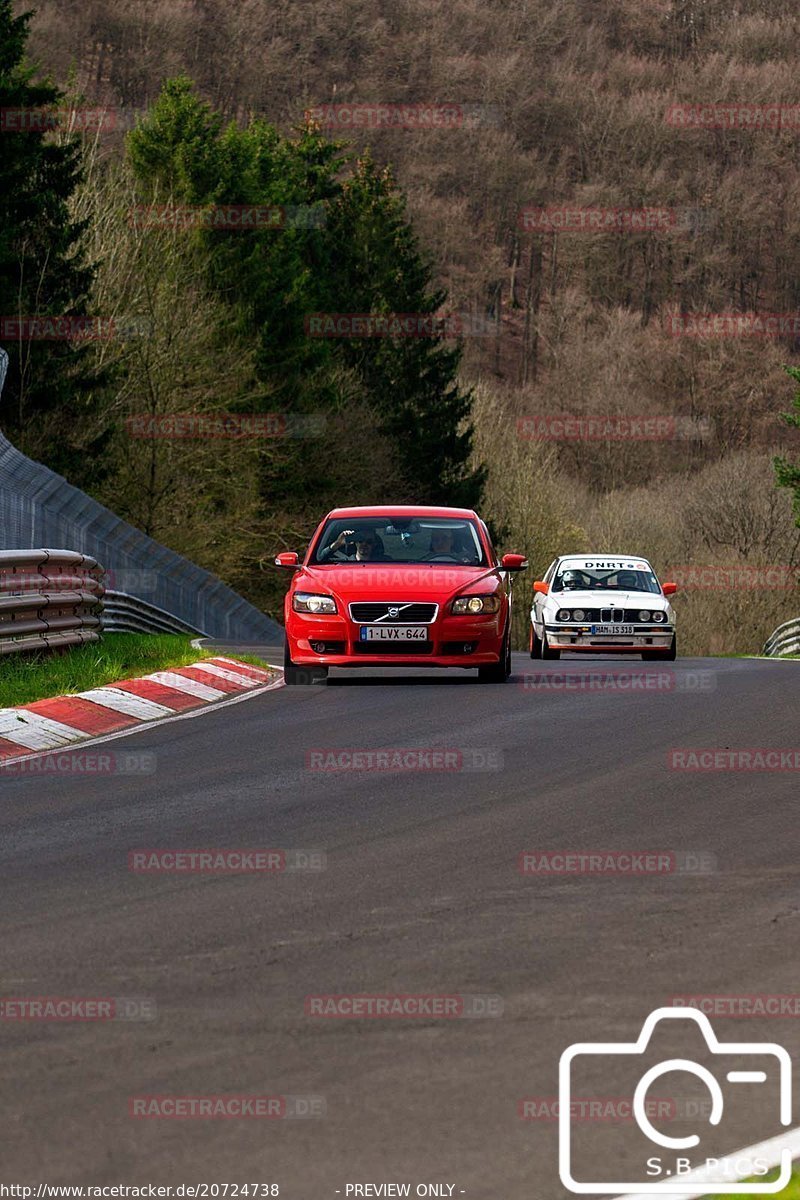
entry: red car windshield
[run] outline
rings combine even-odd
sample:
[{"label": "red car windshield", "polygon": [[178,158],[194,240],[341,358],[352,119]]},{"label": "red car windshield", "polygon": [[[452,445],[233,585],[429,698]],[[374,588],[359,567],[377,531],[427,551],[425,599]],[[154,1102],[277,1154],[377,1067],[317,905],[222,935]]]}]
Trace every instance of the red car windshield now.
[{"label": "red car windshield", "polygon": [[487,559],[475,522],[466,519],[389,517],[347,518],[328,521],[314,547],[310,562],[316,565],[331,563],[342,565],[367,561],[405,564],[440,563],[451,565],[478,566],[487,565]]}]

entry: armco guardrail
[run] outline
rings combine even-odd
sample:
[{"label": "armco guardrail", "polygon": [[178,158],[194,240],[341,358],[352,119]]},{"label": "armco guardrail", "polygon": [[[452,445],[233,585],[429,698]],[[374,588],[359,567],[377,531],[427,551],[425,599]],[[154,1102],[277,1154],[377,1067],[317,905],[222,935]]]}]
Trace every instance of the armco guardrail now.
[{"label": "armco guardrail", "polygon": [[202,632],[159,608],[126,593],[114,590],[106,590],[102,616],[102,627],[104,631],[113,632],[166,633],[173,634],[201,634]]},{"label": "armco guardrail", "polygon": [[764,656],[777,657],[800,654],[800,618],[796,618],[786,622],[777,628],[766,642],[763,651]]},{"label": "armco guardrail", "polygon": [[0,551],[0,655],[69,646],[99,641],[104,590],[102,581],[103,569],[93,557],[69,550]]},{"label": "armco guardrail", "polygon": [[[170,615],[191,629],[222,641],[277,644],[284,634],[277,624],[209,572],[155,541],[73,486],[46,467],[25,457],[0,433],[0,549],[32,548],[44,545],[69,546],[104,563],[110,585]],[[7,358],[0,347],[0,383]]]}]

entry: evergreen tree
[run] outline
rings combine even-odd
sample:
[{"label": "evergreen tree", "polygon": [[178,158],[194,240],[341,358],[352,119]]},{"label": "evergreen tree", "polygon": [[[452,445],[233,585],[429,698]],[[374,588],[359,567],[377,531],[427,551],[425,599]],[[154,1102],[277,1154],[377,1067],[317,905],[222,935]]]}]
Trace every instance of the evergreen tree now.
[{"label": "evergreen tree", "polygon": [[191,80],[182,76],[166,82],[157,102],[128,138],[127,147],[132,166],[149,199],[158,198],[165,202],[172,197],[184,204],[200,204],[206,202],[218,188],[223,164],[219,141],[222,123],[209,106],[196,96]]},{"label": "evergreen tree", "polygon": [[[34,82],[35,70],[25,60],[30,13],[14,17],[11,0],[0,0],[0,110],[5,110],[4,127],[0,132],[0,318],[84,315],[93,272],[81,259],[82,224],[70,220],[69,201],[81,177],[81,152],[77,137],[57,137],[36,126],[38,114],[63,102],[63,94],[48,81]],[[74,448],[76,420],[91,408],[94,383],[85,348],[72,341],[14,338],[14,326],[3,324],[0,337],[11,358],[0,414],[1,427],[25,450],[78,483],[94,476],[91,447]]]},{"label": "evergreen tree", "polygon": [[333,251],[331,262],[329,303],[334,310],[410,315],[418,324],[420,335],[344,340],[340,344],[345,361],[359,371],[381,419],[382,427],[396,442],[411,501],[474,507],[479,504],[485,478],[484,468],[471,468],[472,429],[469,423],[472,395],[458,384],[457,373],[461,355],[461,346],[439,334],[431,336],[424,318],[441,312],[448,296],[433,286],[431,264],[421,252],[405,211],[405,202],[395,187],[389,169],[379,170],[367,155],[343,186],[339,200],[332,207],[331,231]]},{"label": "evergreen tree", "polygon": [[[203,229],[198,235],[211,249],[208,284],[238,308],[243,329],[258,339],[257,374],[264,387],[264,405],[288,412],[321,412],[333,418],[355,400],[372,413],[369,429],[359,429],[359,441],[370,453],[370,439],[382,439],[398,467],[385,487],[403,490],[403,499],[471,506],[478,504],[485,474],[471,468],[470,394],[457,384],[460,348],[439,338],[330,339],[309,337],[306,326],[308,315],[321,312],[409,312],[434,315],[445,301],[444,293],[433,288],[431,266],[422,255],[391,177],[365,158],[345,180],[343,147],[310,127],[287,139],[266,121],[254,120],[245,130],[232,123],[224,129],[210,107],[197,97],[189,80],[170,80],[153,109],[128,139],[131,161],[146,195],[178,203],[284,206],[290,218],[284,226],[247,232]],[[292,498],[324,492],[330,479],[306,444],[299,442],[265,458],[265,494],[291,504]],[[295,218],[316,211],[324,214],[324,224]]]}]

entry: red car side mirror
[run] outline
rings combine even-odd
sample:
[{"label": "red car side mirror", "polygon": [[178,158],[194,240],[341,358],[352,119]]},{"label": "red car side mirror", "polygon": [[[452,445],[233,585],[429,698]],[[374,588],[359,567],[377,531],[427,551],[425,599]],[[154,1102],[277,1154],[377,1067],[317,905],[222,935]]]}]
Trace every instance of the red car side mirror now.
[{"label": "red car side mirror", "polygon": [[678,589],[678,584],[674,582],[665,582],[662,587],[663,596],[669,596],[675,594]]},{"label": "red car side mirror", "polygon": [[504,570],[511,571],[522,571],[527,569],[529,564],[525,555],[516,553],[508,553],[503,556],[501,560],[501,566]]},{"label": "red car side mirror", "polygon": [[274,561],[277,567],[288,569],[298,569],[299,565],[299,557],[297,552],[281,552],[276,557]]},{"label": "red car side mirror", "polygon": [[549,594],[549,584],[542,581],[534,581],[533,588],[534,593],[539,593],[545,595]]}]

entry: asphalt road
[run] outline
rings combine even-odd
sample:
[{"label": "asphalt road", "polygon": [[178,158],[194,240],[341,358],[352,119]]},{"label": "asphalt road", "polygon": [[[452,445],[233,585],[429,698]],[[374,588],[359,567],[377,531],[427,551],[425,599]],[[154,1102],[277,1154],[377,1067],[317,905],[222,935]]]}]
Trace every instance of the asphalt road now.
[{"label": "asphalt road", "polygon": [[[323,1200],[357,1182],[441,1183],[475,1200],[551,1200],[567,1194],[558,1180],[555,1123],[518,1117],[520,1099],[556,1097],[559,1054],[573,1041],[630,1041],[649,1012],[677,994],[798,993],[798,775],[786,771],[693,773],[669,768],[669,748],[798,747],[798,663],[776,661],[684,660],[668,667],[611,661],[538,663],[515,654],[513,680],[506,686],[479,686],[471,673],[408,677],[353,674],[310,688],[287,689],[108,743],[106,749],[155,752],[152,774],[0,779],[0,996],[147,997],[158,1007],[155,1020],[73,1023],[0,1020],[0,1180],[21,1183],[278,1183],[283,1197]],[[139,875],[128,870],[129,850],[172,848],[270,847],[324,851],[328,869],[263,875]],[[129,1097],[257,1094],[325,1097],[326,1115],[310,1119],[136,1120],[129,1117]],[[306,1014],[305,997],[331,993],[499,996],[503,1015],[473,1018],[326,1019]],[[713,856],[714,871],[635,876],[523,875],[517,861],[523,850],[695,852]],[[449,771],[310,770],[307,755],[335,750],[435,747],[451,753]],[[714,1021],[720,1037],[777,1041],[800,1052],[800,1020],[728,1019]],[[725,1150],[780,1131],[767,1103],[726,1113]],[[628,1127],[592,1121],[581,1127],[598,1171],[614,1171]],[[667,674],[653,690],[586,689],[574,677],[619,670]],[[611,1063],[596,1094],[625,1095],[623,1077]]]}]

